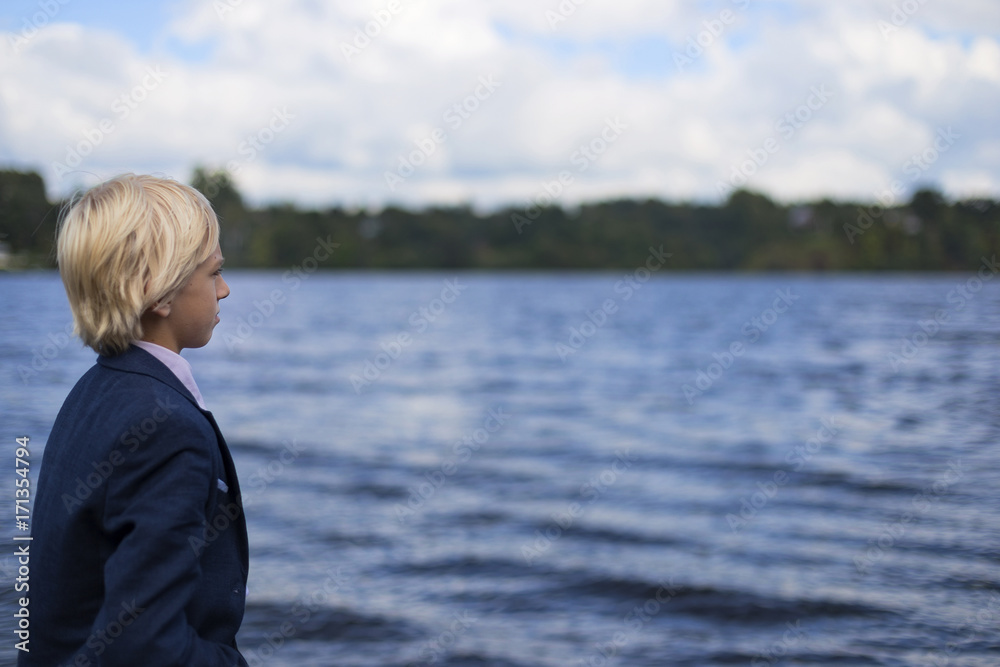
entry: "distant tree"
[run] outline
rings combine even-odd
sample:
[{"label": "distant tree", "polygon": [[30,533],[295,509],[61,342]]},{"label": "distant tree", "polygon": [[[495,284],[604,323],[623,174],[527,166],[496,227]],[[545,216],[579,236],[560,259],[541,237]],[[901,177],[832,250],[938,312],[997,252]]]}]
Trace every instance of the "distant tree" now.
[{"label": "distant tree", "polygon": [[58,211],[47,199],[43,178],[36,172],[24,172],[4,170],[0,172],[0,242],[7,244],[12,253],[21,255],[31,264],[54,265],[53,248]]},{"label": "distant tree", "polygon": [[923,188],[918,190],[912,195],[909,207],[922,221],[932,221],[940,219],[942,211],[948,207],[947,202],[940,192],[929,188]]},{"label": "distant tree", "polygon": [[222,237],[221,242],[228,264],[237,266],[246,264],[248,259],[251,231],[249,224],[248,215],[242,196],[237,189],[228,171],[221,169],[210,171],[202,167],[196,167],[191,178],[191,185],[205,195],[212,205],[220,220]]},{"label": "distant tree", "polygon": [[[712,206],[654,200],[619,199],[570,207],[513,207],[480,215],[467,206],[431,207],[419,211],[390,206],[380,211],[306,210],[287,204],[249,208],[228,171],[198,167],[192,173],[191,184],[206,195],[220,218],[223,250],[230,266],[289,268],[314,264],[315,268],[375,268],[629,269],[640,265],[652,247],[671,254],[668,270],[970,270],[1000,251],[1000,206],[990,198],[949,203],[941,193],[929,187],[916,191],[909,202],[886,209],[871,204],[822,200],[789,208],[759,193],[736,189],[722,205]],[[0,171],[0,239],[18,259],[13,265],[55,265],[52,252],[58,209],[47,201],[43,179],[35,172]]]}]

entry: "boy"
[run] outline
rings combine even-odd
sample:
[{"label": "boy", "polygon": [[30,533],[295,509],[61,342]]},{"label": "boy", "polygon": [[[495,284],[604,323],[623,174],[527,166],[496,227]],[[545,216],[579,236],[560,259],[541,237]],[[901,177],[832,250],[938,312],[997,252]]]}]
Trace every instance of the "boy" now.
[{"label": "boy", "polygon": [[57,259],[79,337],[99,354],[97,363],[78,381],[61,408],[44,451],[34,509],[30,603],[31,651],[19,654],[19,666],[247,666],[234,641],[245,609],[248,556],[247,536],[238,481],[229,450],[192,377],[190,366],[179,354],[182,349],[206,345],[218,320],[219,302],[231,292],[222,276],[218,221],[207,200],[196,190],[167,179],[127,174],[93,188],[73,204],[59,227]]}]

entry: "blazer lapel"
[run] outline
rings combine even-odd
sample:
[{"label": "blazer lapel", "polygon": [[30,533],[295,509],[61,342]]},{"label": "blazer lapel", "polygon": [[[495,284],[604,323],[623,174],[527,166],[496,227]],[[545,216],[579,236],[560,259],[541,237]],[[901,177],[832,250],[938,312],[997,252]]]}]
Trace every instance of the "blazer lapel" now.
[{"label": "blazer lapel", "polygon": [[[243,509],[242,498],[238,477],[232,457],[227,444],[211,412],[202,409],[202,412],[210,422],[216,435],[222,456],[229,487],[234,497],[240,512],[239,522],[245,526],[245,518]],[[249,553],[247,533],[245,529],[239,531],[240,545],[242,561],[246,570],[249,560]]]},{"label": "blazer lapel", "polygon": [[140,348],[131,346],[128,350],[114,357],[98,356],[98,363],[110,368],[148,375],[174,388],[192,403],[209,421],[216,435],[220,452],[222,456],[227,482],[239,508],[240,514],[237,526],[243,528],[238,530],[244,573],[247,569],[249,561],[249,550],[240,488],[236,470],[231,454],[223,436],[211,412],[201,409],[193,395],[174,374],[173,372],[151,354]]}]

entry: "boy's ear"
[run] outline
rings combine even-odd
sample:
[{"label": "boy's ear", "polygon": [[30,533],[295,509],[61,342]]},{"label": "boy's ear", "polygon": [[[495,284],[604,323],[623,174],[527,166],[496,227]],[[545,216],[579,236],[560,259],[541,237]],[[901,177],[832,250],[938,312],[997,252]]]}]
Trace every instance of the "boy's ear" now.
[{"label": "boy's ear", "polygon": [[158,302],[152,306],[148,311],[162,317],[166,317],[169,316],[171,308],[171,304],[170,300],[165,302]]},{"label": "boy's ear", "polygon": [[[158,301],[148,308],[146,312],[158,315],[162,317],[167,317],[170,313],[170,300]],[[148,295],[150,288],[150,282],[146,280],[144,292]]]}]

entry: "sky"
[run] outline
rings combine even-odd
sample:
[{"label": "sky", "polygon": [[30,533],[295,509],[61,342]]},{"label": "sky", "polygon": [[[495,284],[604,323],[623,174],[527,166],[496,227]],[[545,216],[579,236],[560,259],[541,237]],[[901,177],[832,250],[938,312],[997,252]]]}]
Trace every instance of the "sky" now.
[{"label": "sky", "polygon": [[1000,196],[1000,7],[995,0],[722,0],[711,2],[664,0],[366,0],[158,0],[124,3],[107,0],[6,0],[0,9],[0,167],[41,172],[54,199],[126,171],[160,174],[188,182],[196,165],[227,172],[251,204],[290,203],[308,207],[472,205],[481,210],[550,202],[567,205],[626,197],[716,203],[741,186],[786,203],[817,200],[904,201],[919,187],[936,187],[952,199]]}]

